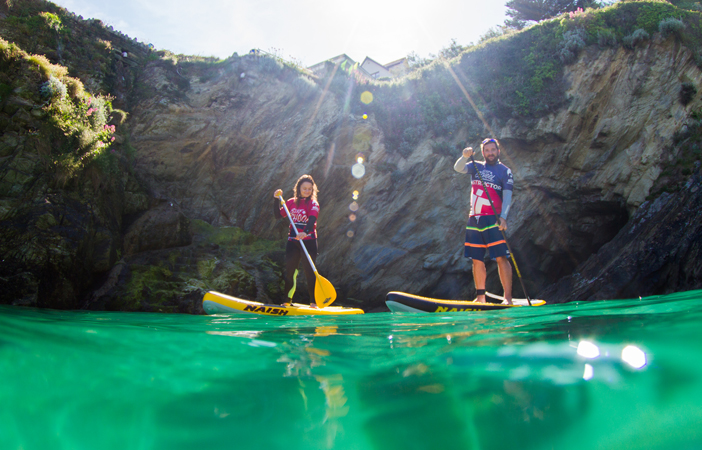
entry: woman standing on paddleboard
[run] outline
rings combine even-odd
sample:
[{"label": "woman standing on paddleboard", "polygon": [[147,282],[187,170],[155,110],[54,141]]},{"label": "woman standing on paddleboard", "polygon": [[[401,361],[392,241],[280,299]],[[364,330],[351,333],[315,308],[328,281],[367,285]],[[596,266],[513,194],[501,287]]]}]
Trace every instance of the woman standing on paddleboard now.
[{"label": "woman standing on paddleboard", "polygon": [[[307,283],[311,304],[315,308],[315,287],[316,277],[313,269],[304,255],[301,245],[304,245],[315,265],[318,252],[317,242],[316,225],[320,206],[317,201],[318,189],[311,175],[303,175],[297,181],[294,188],[294,197],[285,202],[297,230],[297,234],[291,223],[285,254],[285,284],[284,291],[287,296],[288,302],[292,304],[292,299],[296,286],[297,272],[301,259]],[[280,200],[283,194],[282,189],[277,189],[274,193],[275,200],[274,207],[274,214],[277,219],[286,217],[286,212],[281,206]]]}]

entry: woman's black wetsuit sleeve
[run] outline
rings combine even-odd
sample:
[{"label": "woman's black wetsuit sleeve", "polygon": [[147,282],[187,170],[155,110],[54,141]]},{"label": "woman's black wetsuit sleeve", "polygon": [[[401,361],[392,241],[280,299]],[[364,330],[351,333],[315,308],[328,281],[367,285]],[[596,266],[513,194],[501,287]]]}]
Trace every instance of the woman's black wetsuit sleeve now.
[{"label": "woman's black wetsuit sleeve", "polygon": [[314,231],[314,227],[317,217],[313,216],[310,216],[306,225],[305,229],[303,230],[306,234],[310,234]]},{"label": "woman's black wetsuit sleeve", "polygon": [[278,198],[274,198],[273,209],[274,218],[276,219],[280,219],[284,216],[281,216],[280,211],[281,207],[280,205],[280,201]]}]

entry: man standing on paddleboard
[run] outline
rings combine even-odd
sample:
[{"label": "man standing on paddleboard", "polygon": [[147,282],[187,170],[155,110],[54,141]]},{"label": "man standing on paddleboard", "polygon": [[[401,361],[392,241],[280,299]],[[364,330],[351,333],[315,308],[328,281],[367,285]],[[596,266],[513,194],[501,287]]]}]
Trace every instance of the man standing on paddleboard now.
[{"label": "man standing on paddleboard", "polygon": [[472,259],[474,281],[477,292],[477,302],[486,302],[485,294],[486,272],[484,257],[487,249],[491,258],[497,262],[500,280],[504,290],[505,303],[512,304],[512,267],[509,261],[509,250],[503,232],[507,227],[506,219],[511,203],[513,188],[513,178],[511,170],[499,161],[500,147],[497,139],[485,139],[481,144],[481,150],[486,162],[476,162],[472,159],[474,152],[471,147],[463,149],[461,158],[455,162],[454,171],[471,175],[471,206],[469,220],[466,230],[465,257]]}]

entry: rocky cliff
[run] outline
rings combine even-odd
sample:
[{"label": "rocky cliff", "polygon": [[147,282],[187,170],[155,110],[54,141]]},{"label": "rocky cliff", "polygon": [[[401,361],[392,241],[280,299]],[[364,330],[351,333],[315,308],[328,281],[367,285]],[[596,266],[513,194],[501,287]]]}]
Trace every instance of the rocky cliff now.
[{"label": "rocky cliff", "polygon": [[[437,63],[400,84],[368,84],[330,68],[331,75],[318,80],[268,57],[249,55],[218,62],[188,62],[166,54],[141,60],[132,85],[123,87],[130,114],[127,140],[136,149],[131,167],[152,208],[124,216],[119,248],[123,259],[109,271],[95,271],[96,290],[86,290],[82,302],[92,307],[158,310],[148,302],[156,284],[168,287],[166,310],[197,311],[201,291],[210,287],[261,300],[280,297],[279,272],[286,226],[271,216],[272,191],[282,187],[288,196],[296,178],[309,172],[320,186],[319,269],[337,288],[340,303],[379,308],[388,290],[402,290],[431,296],[472,298],[471,268],[462,256],[469,180],[451,169],[464,144],[476,147],[482,137],[497,136],[503,144],[502,160],[513,170],[516,188],[507,234],[531,296],[538,294],[553,302],[646,295],[702,287],[698,257],[698,223],[699,147],[699,49],[694,33],[657,31],[660,22],[681,12],[668,4],[660,6],[646,39],[630,40],[650,6],[644,2],[586,16],[563,19],[466,52],[455,60]],[[521,51],[539,45],[560,49],[560,59],[544,59],[537,65]],[[603,23],[611,25],[631,22],[627,36],[607,40]],[[521,55],[526,69],[509,74],[509,51]],[[699,29],[699,13],[686,12],[685,30]],[[500,292],[494,268],[489,268],[488,289]],[[582,36],[582,45],[569,46],[571,36]],[[539,43],[547,31],[560,38]],[[363,174],[351,170],[361,156]],[[492,82],[475,73],[494,71]],[[120,300],[139,292],[137,303]],[[243,228],[246,237],[226,233]],[[272,243],[253,251],[256,241]]]}]

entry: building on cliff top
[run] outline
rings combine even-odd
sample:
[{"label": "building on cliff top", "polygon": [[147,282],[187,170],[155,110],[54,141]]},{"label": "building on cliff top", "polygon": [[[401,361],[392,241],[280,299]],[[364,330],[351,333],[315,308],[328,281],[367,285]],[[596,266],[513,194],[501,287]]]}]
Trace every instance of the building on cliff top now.
[{"label": "building on cliff top", "polygon": [[362,64],[356,62],[346,54],[342,54],[327,60],[308,67],[309,70],[319,77],[323,77],[336,66],[349,73],[353,71],[365,78],[377,80],[396,78],[403,76],[409,72],[409,65],[406,58],[402,58],[384,65],[381,64],[369,57],[365,58]]}]

